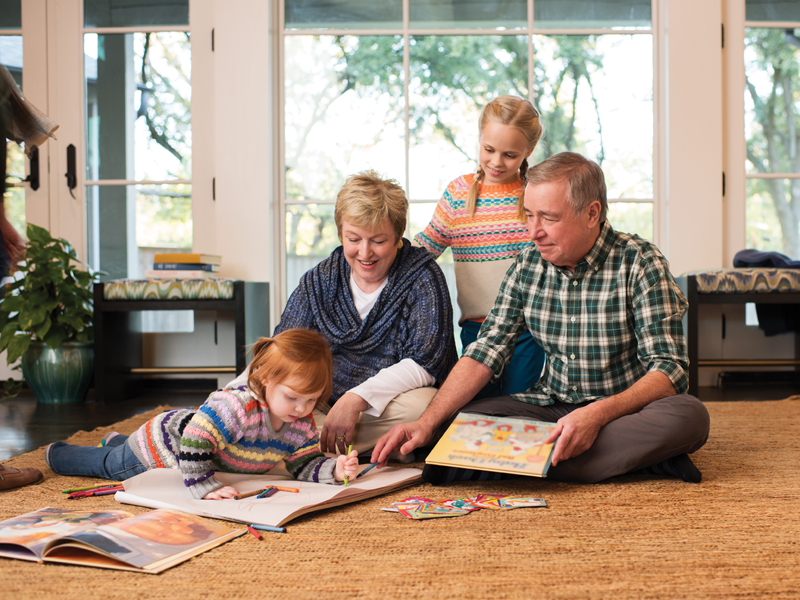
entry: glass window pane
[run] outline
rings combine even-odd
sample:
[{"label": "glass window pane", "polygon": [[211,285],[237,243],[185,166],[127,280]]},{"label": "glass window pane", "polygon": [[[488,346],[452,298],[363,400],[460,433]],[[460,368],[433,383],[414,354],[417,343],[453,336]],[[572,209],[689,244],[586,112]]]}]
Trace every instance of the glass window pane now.
[{"label": "glass window pane", "polygon": [[152,269],[153,248],[172,251],[192,248],[191,186],[187,184],[165,185],[91,186],[86,187],[88,237],[90,241],[89,262],[93,267],[107,273],[106,279],[143,276],[146,271]]},{"label": "glass window pane", "polygon": [[528,49],[526,36],[435,36],[412,36],[410,41],[409,125],[411,134],[409,164],[409,197],[416,200],[437,200],[449,182],[460,175],[476,171],[478,155],[478,120],[482,106],[498,95],[507,94],[528,97]]},{"label": "glass window pane", "polygon": [[332,251],[341,244],[335,225],[333,204],[309,204],[307,205],[290,205],[286,207],[286,290],[288,298],[297,286],[302,275],[311,268],[329,256]]},{"label": "glass window pane", "polygon": [[800,4],[795,0],[746,0],[746,21],[774,21],[778,22],[793,21],[800,21]]},{"label": "glass window pane", "polygon": [[23,37],[19,35],[4,35],[0,37],[0,63],[7,68],[14,78],[18,86],[22,87]]},{"label": "glass window pane", "polygon": [[191,49],[188,34],[180,32],[102,35],[86,34],[84,39],[87,114],[86,180],[110,179],[146,180],[191,179]]},{"label": "glass window pane", "polygon": [[355,172],[372,169],[403,184],[405,177],[405,161],[402,65],[402,38],[393,36],[293,36],[285,38],[285,181],[287,198],[321,201],[333,201],[346,178]]},{"label": "glass window pane", "polygon": [[285,0],[285,29],[385,29],[402,27],[402,0],[383,0],[379,2],[372,0]]},{"label": "glass window pane", "polygon": [[25,235],[26,229],[25,198],[25,187],[8,187],[4,197],[5,213],[8,220],[20,234]]},{"label": "glass window pane", "polygon": [[492,1],[476,0],[439,0],[435,2],[428,0],[409,0],[410,27],[432,29],[510,29],[527,27],[527,0],[496,0]]},{"label": "glass window pane", "polygon": [[0,10],[0,29],[21,29],[21,0],[2,0],[2,10]]},{"label": "glass window pane", "polygon": [[647,240],[654,241],[654,203],[609,202],[608,218],[609,222],[616,231],[627,233],[634,233]]},{"label": "glass window pane", "polygon": [[609,198],[653,198],[653,66],[652,34],[633,35],[534,36],[534,95],[544,123],[544,135],[533,155],[535,163],[562,150],[578,152],[599,163],[605,172]]},{"label": "glass window pane", "polygon": [[800,29],[785,31],[781,29],[747,28],[745,34],[745,70],[746,80],[745,103],[745,134],[747,146],[747,157],[746,168],[748,173],[798,173],[798,163],[797,132],[800,128],[800,47]]},{"label": "glass window pane", "polygon": [[652,24],[651,17],[651,0],[534,0],[534,29],[565,29],[598,28],[623,29],[650,28]]},{"label": "glass window pane", "polygon": [[133,2],[118,0],[84,0],[84,26],[88,28],[97,27],[133,27],[146,26],[189,25],[189,0],[137,0]]},{"label": "glass window pane", "polygon": [[[6,144],[7,151],[4,172],[7,178],[7,186],[18,184],[21,187],[8,187],[4,199],[6,216],[18,232],[24,235],[26,228],[25,199],[25,189],[20,182],[25,179],[25,164],[26,160],[21,146],[11,140],[1,139],[0,143]],[[8,69],[17,85],[22,89],[22,59],[23,37],[18,35],[10,35],[8,36],[0,36],[0,63]],[[46,176],[42,171],[39,176]],[[10,2],[14,5],[19,3]]]},{"label": "glass window pane", "polygon": [[791,208],[800,202],[800,179],[747,179],[746,229],[746,248],[752,248],[764,251],[776,251],[795,259],[800,259],[800,224],[798,216]]}]

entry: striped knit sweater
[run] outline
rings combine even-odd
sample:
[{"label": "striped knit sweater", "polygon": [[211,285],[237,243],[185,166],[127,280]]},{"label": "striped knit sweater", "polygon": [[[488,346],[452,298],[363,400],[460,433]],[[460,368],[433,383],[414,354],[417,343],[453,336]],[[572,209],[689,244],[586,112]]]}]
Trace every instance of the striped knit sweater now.
[{"label": "striped knit sweater", "polygon": [[334,471],[337,459],[325,457],[319,450],[317,429],[311,416],[285,424],[277,432],[273,427],[266,404],[255,397],[247,386],[219,390],[212,393],[199,409],[181,409],[164,412],[146,423],[127,440],[129,445],[142,464],[148,468],[179,468],[182,472],[185,485],[196,499],[224,486],[215,476],[215,471],[264,474],[284,459],[288,471],[298,480],[335,484]]},{"label": "striped knit sweater", "polygon": [[451,181],[439,201],[429,225],[413,239],[438,258],[448,246],[453,253],[457,291],[457,301],[461,312],[459,323],[469,319],[485,317],[491,311],[504,276],[521,250],[531,242],[526,224],[518,220],[517,205],[524,192],[524,187],[520,181],[503,185],[479,185],[475,215],[469,215],[466,205],[470,187],[474,180],[474,174],[468,174]]}]

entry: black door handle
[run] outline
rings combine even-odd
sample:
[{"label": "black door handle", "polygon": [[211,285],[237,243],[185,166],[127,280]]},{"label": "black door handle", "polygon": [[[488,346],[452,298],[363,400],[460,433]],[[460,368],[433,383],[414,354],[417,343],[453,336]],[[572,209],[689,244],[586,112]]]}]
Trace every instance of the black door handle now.
[{"label": "black door handle", "polygon": [[65,175],[67,179],[67,184],[71,195],[74,199],[75,197],[72,191],[77,185],[76,160],[76,149],[73,144],[69,144],[67,148],[67,172]]},{"label": "black door handle", "polygon": [[30,159],[30,173],[24,181],[29,182],[32,190],[38,190],[40,186],[39,156],[38,147],[34,146],[31,148]]}]

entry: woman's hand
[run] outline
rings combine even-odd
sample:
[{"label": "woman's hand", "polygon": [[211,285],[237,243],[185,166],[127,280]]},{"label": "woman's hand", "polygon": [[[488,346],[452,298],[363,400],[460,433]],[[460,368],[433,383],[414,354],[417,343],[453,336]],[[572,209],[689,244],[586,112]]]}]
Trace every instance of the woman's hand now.
[{"label": "woman's hand", "polygon": [[336,481],[343,481],[346,475],[349,478],[349,482],[352,482],[358,474],[358,462],[357,451],[353,450],[348,456],[342,455],[338,456],[334,474]]},{"label": "woman's hand", "polygon": [[348,446],[352,443],[354,430],[361,412],[368,409],[367,401],[352,392],[348,392],[337,400],[326,416],[320,438],[320,448],[322,452],[334,453],[338,450],[339,454],[346,454]]},{"label": "woman's hand", "polygon": [[211,500],[232,499],[239,493],[238,490],[231,486],[224,486],[205,495],[203,499],[207,500]]}]

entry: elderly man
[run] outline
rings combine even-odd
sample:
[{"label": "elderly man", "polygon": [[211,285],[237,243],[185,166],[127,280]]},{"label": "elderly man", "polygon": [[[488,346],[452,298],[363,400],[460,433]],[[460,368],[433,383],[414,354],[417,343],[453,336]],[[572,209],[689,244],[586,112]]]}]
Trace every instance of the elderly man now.
[{"label": "elderly man", "polygon": [[[702,475],[688,456],[704,445],[709,431],[709,416],[702,402],[684,393],[688,386],[687,361],[681,319],[688,305],[670,273],[667,261],[654,245],[634,235],[615,232],[606,219],[607,205],[604,176],[599,166],[576,153],[559,153],[528,170],[524,204],[532,244],[521,253],[506,275],[493,308],[483,324],[478,339],[469,346],[419,420],[392,428],[377,444],[371,459],[384,465],[392,451],[409,452],[432,441],[437,428],[450,421],[459,411],[558,423],[547,442],[556,441],[548,478],[589,483],[635,471],[665,475],[697,483]],[[516,338],[527,329],[546,352],[546,363],[540,380],[526,392],[468,403],[488,381],[499,376],[512,354]],[[500,478],[500,474],[427,465],[422,477],[431,483]]]}]

